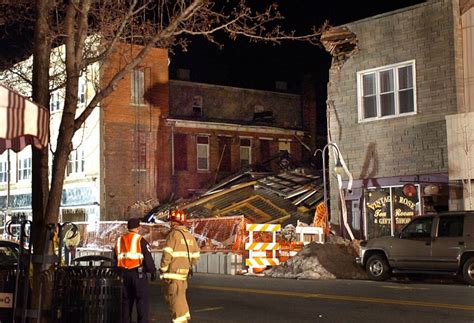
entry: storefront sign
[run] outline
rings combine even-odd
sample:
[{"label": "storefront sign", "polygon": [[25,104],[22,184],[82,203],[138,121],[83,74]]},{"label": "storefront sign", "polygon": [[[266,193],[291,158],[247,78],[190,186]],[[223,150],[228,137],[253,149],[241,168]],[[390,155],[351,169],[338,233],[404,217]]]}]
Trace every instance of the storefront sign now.
[{"label": "storefront sign", "polygon": [[414,216],[418,214],[417,204],[418,202],[418,195],[406,196],[403,192],[403,187],[387,187],[367,190],[365,194],[366,204],[366,211],[368,228],[369,232],[372,237],[392,234],[392,221],[394,221],[393,232],[397,231],[411,220]]}]

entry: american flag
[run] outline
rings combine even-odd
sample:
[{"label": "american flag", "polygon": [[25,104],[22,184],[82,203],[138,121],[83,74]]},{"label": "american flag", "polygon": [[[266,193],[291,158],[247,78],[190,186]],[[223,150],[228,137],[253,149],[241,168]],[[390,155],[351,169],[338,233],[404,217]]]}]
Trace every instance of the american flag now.
[{"label": "american flag", "polygon": [[46,147],[48,142],[49,126],[49,110],[42,106],[34,103],[30,101],[15,91],[1,84],[0,85],[0,155],[7,149],[11,149],[17,153],[28,145],[32,145],[40,149]]}]

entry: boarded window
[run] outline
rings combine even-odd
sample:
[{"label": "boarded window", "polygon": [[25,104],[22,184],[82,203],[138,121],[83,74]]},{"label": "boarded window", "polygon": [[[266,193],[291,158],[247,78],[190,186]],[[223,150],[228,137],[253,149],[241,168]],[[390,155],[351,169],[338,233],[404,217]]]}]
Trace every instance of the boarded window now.
[{"label": "boarded window", "polygon": [[185,134],[174,134],[174,156],[175,170],[178,171],[184,171],[188,169],[187,166],[187,135]]},{"label": "boarded window", "polygon": [[270,157],[270,140],[260,140],[260,154],[261,162],[263,162],[269,159]]},{"label": "boarded window", "polygon": [[143,132],[139,132],[135,134],[134,143],[134,153],[132,157],[133,159],[133,168],[137,170],[146,170],[147,168],[147,134]]}]

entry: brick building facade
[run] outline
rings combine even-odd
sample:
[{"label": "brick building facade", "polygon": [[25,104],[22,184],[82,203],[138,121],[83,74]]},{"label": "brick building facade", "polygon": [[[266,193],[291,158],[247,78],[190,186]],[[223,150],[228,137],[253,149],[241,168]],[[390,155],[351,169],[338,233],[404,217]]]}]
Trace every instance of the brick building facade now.
[{"label": "brick building facade", "polygon": [[[165,201],[171,198],[185,197],[249,165],[257,165],[282,151],[288,151],[297,163],[301,160],[305,132],[303,128],[303,114],[302,107],[301,96],[280,91],[269,92],[182,81],[170,81],[168,75],[168,50],[155,48],[150,51],[140,64],[122,79],[111,94],[102,101],[73,138],[73,147],[65,180],[60,212],[60,221],[72,221],[123,220],[130,216],[128,209],[138,201]],[[7,154],[0,155],[0,204],[6,209],[7,186],[11,187],[11,205],[15,214],[31,217],[31,150],[25,150],[11,157],[15,177],[11,186],[7,184]],[[137,46],[121,45],[104,63],[92,65],[79,81],[79,93],[78,112],[95,96],[95,82],[107,83],[141,48]],[[55,143],[62,114],[63,89],[52,92],[51,100],[51,152],[55,151]],[[268,164],[270,170],[279,166],[274,162]]]},{"label": "brick building facade", "polygon": [[[158,145],[160,141],[160,126],[162,115],[168,114],[168,50],[155,48],[151,50],[139,65],[119,83],[114,92],[101,103],[101,134],[100,138],[101,152],[101,171],[102,175],[101,190],[101,206],[102,220],[113,219],[121,219],[129,206],[138,201],[145,201],[157,198],[157,188],[160,178],[157,168],[157,162],[163,159],[162,147]],[[139,47],[124,46],[107,61],[102,68],[102,77],[104,81],[108,80],[123,64],[132,51],[139,51]]]},{"label": "brick building facade", "polygon": [[[165,180],[160,180],[159,194],[163,196],[172,192],[177,196],[184,197],[208,186],[248,165],[258,165],[276,155],[283,150],[288,151],[297,163],[301,161],[304,132],[302,125],[303,114],[300,95],[286,93],[254,90],[176,80],[170,80],[170,114],[163,123],[160,139],[162,147],[170,143],[163,151],[169,151],[170,158],[160,161],[158,166],[163,174],[171,174],[168,186],[164,186]],[[268,170],[277,169],[276,161],[267,165]]]}]

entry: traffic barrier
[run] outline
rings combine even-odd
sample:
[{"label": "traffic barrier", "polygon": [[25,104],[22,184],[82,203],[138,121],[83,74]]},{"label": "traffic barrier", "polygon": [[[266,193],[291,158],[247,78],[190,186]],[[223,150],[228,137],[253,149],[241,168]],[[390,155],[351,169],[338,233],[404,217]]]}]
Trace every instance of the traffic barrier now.
[{"label": "traffic barrier", "polygon": [[246,227],[246,231],[253,232],[279,232],[281,229],[281,225],[279,224],[247,224]]},{"label": "traffic barrier", "polygon": [[280,262],[278,258],[263,258],[255,257],[257,258],[252,258],[246,259],[246,265],[249,266],[256,267],[260,267],[275,266],[280,264]]},{"label": "traffic barrier", "polygon": [[[249,251],[249,256],[245,263],[249,268],[249,273],[255,274],[262,271],[265,268],[269,266],[275,266],[279,264],[279,260],[276,256],[276,252],[280,250],[280,244],[276,242],[276,233],[281,230],[281,224],[247,224],[246,229],[249,233],[249,242],[245,244],[245,249]],[[254,242],[254,232],[267,232],[272,233],[272,242]],[[271,257],[267,258],[267,251],[271,251]]]},{"label": "traffic barrier", "polygon": [[296,232],[299,236],[299,241],[304,243],[305,245],[311,243],[309,242],[324,243],[324,230],[322,227],[304,226],[297,226],[296,228]]},{"label": "traffic barrier", "polygon": [[253,250],[257,251],[270,250],[279,250],[280,248],[280,244],[278,243],[270,243],[258,242],[255,242],[251,243],[246,243],[245,247],[247,251],[248,250]]}]

